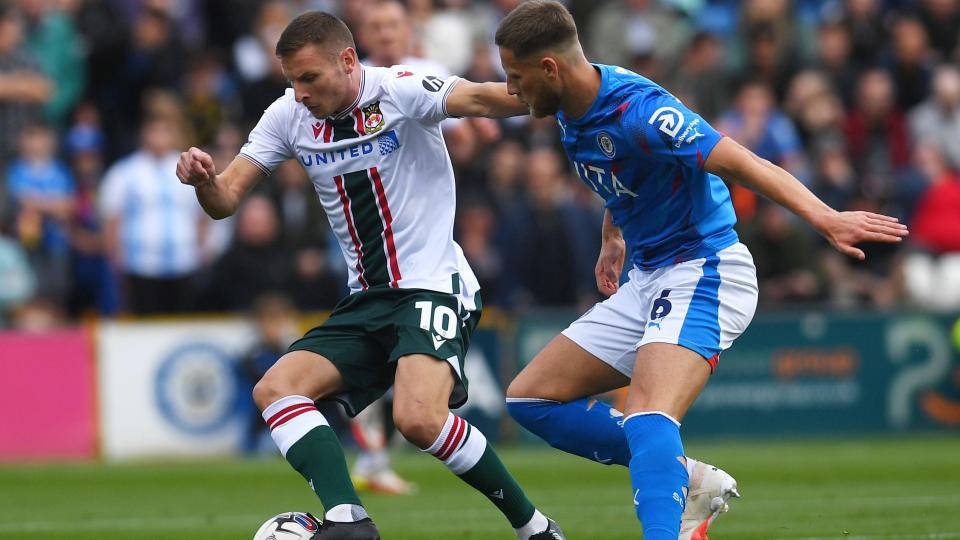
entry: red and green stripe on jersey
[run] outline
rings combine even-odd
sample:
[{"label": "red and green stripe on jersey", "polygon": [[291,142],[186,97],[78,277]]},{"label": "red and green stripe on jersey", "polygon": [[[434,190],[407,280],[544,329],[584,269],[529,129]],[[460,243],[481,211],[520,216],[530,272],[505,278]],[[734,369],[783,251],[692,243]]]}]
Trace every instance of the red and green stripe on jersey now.
[{"label": "red and green stripe on jersey", "polygon": [[[352,172],[334,177],[353,247],[359,283],[364,290],[373,287],[387,285],[397,288],[398,282],[402,280],[393,233],[393,220],[381,175],[376,166],[365,170]],[[359,137],[364,134],[363,116],[359,108],[355,108],[352,112],[324,125],[322,133],[326,143]]]}]

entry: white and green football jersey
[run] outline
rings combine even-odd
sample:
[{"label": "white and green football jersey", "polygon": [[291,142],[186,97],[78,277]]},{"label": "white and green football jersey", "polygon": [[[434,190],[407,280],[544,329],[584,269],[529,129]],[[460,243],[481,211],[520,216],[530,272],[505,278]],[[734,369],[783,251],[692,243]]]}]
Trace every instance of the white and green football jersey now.
[{"label": "white and green football jersey", "polygon": [[403,65],[386,68],[362,67],[361,90],[354,105],[336,118],[316,119],[306,107],[296,102],[292,88],[268,107],[239,154],[269,174],[284,160],[297,158],[309,175],[347,260],[351,293],[374,287],[418,288],[461,295],[468,310],[479,285],[453,235],[456,199],[454,174],[439,125],[448,115],[445,108],[446,96],[458,81],[459,77],[440,78]]}]

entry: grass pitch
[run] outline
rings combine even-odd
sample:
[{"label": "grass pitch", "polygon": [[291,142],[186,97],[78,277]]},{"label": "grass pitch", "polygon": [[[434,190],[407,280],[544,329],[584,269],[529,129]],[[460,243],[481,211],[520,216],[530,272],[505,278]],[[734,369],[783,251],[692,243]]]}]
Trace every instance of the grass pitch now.
[{"label": "grass pitch", "polygon": [[[739,479],[742,496],[711,530],[711,540],[838,539],[960,539],[960,437],[954,436],[806,442],[695,442],[687,445],[688,454],[725,468]],[[117,465],[81,464],[0,467],[0,539],[59,540],[116,539],[185,540],[249,539],[259,524],[271,515],[288,510],[319,511],[319,505],[299,476],[280,459]],[[544,447],[502,450],[501,456],[542,511],[558,520],[571,540],[641,539],[630,502],[631,492],[625,468],[600,466]],[[402,451],[395,456],[396,469],[421,486],[418,495],[407,497],[364,496],[366,503],[386,540],[474,539],[505,540],[515,539],[507,523],[483,497],[469,489],[430,456]]]}]

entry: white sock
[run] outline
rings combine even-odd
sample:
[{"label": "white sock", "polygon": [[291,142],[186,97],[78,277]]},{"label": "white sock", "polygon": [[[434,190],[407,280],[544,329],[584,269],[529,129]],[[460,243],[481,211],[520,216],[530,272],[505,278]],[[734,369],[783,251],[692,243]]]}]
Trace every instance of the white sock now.
[{"label": "white sock", "polygon": [[534,514],[528,523],[521,527],[522,528],[515,529],[518,539],[523,540],[527,540],[532,536],[546,530],[549,524],[546,517],[539,510],[535,510]]},{"label": "white sock", "polygon": [[330,426],[325,418],[316,408],[312,399],[302,396],[293,395],[282,398],[269,405],[261,415],[271,431],[271,436],[285,458],[289,449],[304,436],[318,426]]},{"label": "white sock", "polygon": [[446,422],[435,442],[428,448],[422,451],[432,454],[440,460],[456,475],[461,475],[475,466],[481,458],[487,446],[487,442],[483,434],[461,418],[449,412]]},{"label": "white sock", "polygon": [[379,450],[365,450],[360,452],[354,465],[352,473],[361,476],[371,476],[379,472],[389,469],[390,465],[388,456],[385,450],[381,449]]},{"label": "white sock", "polygon": [[332,508],[325,513],[325,519],[336,522],[355,522],[368,517],[366,510],[362,506],[350,504],[340,504]]},{"label": "white sock", "polygon": [[686,455],[686,467],[688,474],[688,478],[692,478],[694,468],[698,461],[693,459]]}]

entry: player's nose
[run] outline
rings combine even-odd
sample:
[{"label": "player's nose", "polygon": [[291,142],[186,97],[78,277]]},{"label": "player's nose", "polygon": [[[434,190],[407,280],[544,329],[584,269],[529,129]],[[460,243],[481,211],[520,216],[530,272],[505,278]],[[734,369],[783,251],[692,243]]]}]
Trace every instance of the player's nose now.
[{"label": "player's nose", "polygon": [[299,103],[303,103],[305,99],[309,98],[309,93],[305,90],[303,86],[294,82],[293,87],[295,94],[295,100]]}]

